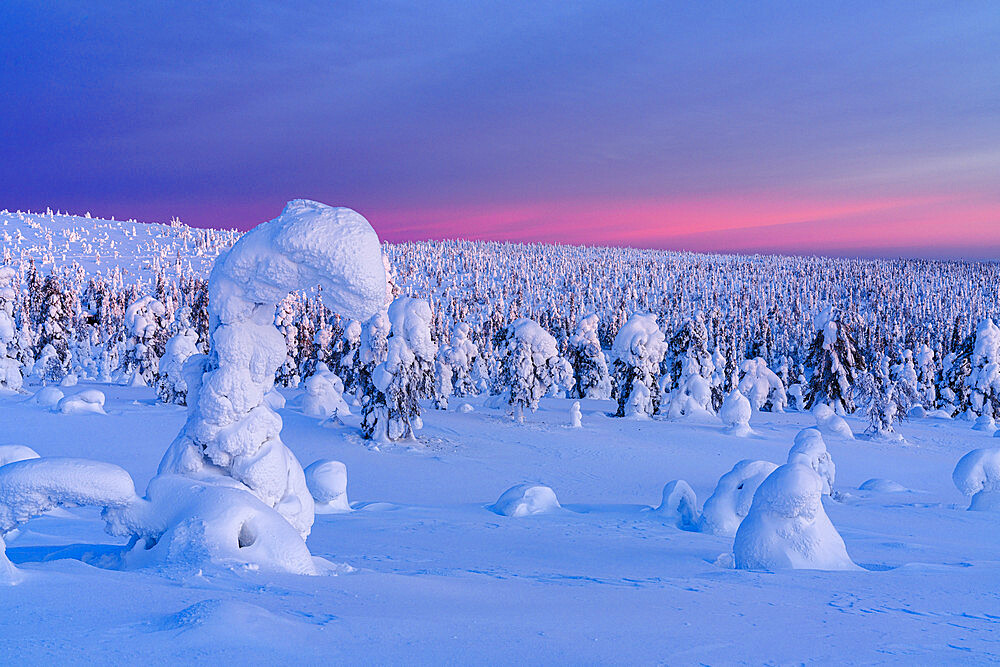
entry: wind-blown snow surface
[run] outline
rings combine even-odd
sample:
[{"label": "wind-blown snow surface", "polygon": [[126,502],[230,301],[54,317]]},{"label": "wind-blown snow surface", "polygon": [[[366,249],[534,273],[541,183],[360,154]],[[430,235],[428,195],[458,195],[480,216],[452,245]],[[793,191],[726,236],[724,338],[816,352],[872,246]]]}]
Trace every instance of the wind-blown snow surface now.
[{"label": "wind-blown snow surface", "polygon": [[[473,412],[425,410],[420,441],[371,449],[358,436],[359,415],[322,426],[293,407],[280,408],[283,440],[304,465],[328,458],[346,463],[353,512],[318,516],[308,541],[311,552],[340,565],[332,576],[311,577],[227,570],[160,573],[151,569],[116,569],[124,544],[107,535],[96,508],[61,509],[30,521],[4,538],[21,583],[0,588],[0,659],[21,664],[144,661],[238,660],[249,663],[542,663],[723,663],[742,662],[983,663],[1000,659],[1000,518],[996,513],[967,511],[968,501],[952,483],[954,465],[967,451],[996,442],[960,421],[924,419],[899,426],[910,446],[863,440],[828,440],[842,502],[823,496],[822,504],[860,571],[767,573],[731,569],[733,538],[679,530],[675,519],[646,509],[660,503],[665,482],[684,478],[702,500],[708,498],[721,476],[742,458],[784,463],[797,432],[816,423],[810,413],[755,413],[753,437],[726,436],[722,424],[613,419],[611,401],[581,400],[584,429],[568,428],[569,400],[546,398],[522,426],[471,397]],[[84,457],[119,465],[144,489],[165,447],[185,420],[183,408],[156,403],[152,388],[80,384],[106,393],[105,414],[56,414],[20,396],[0,396],[1,444],[26,444],[43,456]],[[540,480],[555,491],[564,510],[519,518],[499,516],[487,509],[505,490],[526,480]],[[891,493],[857,490],[871,478],[888,478],[910,490]],[[864,430],[857,418],[847,417],[856,432]],[[284,392],[293,400],[303,389]]]}]

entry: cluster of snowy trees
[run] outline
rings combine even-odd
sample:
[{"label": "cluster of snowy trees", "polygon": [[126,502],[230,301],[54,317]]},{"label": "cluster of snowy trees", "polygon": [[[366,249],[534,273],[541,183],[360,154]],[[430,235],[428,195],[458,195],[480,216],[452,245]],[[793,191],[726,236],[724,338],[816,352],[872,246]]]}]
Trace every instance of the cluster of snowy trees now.
[{"label": "cluster of snowy trees", "polygon": [[[991,319],[1000,269],[996,265],[954,262],[836,260],[820,258],[715,256],[645,250],[460,242],[382,245],[388,280],[385,311],[364,322],[344,318],[325,305],[323,288],[293,292],[278,302],[274,323],[284,340],[285,355],[275,376],[278,387],[306,385],[314,405],[339,405],[328,417],[360,407],[364,434],[374,438],[406,438],[419,428],[421,401],[446,410],[455,398],[490,392],[520,421],[545,394],[615,400],[617,416],[678,418],[718,415],[726,402],[738,416],[744,397],[752,410],[808,410],[821,403],[841,414],[862,410],[876,434],[890,434],[897,420],[916,410],[969,418],[990,429],[1000,409],[1000,331]],[[27,251],[20,227],[2,231],[20,251],[0,271],[0,386],[17,390],[24,382],[57,383],[68,375],[154,387],[163,401],[183,404],[188,390],[184,364],[209,350],[208,282],[178,256],[171,263],[151,236],[152,261],[137,275],[111,262],[88,269],[78,263],[44,273]],[[207,255],[221,252],[235,237],[196,235],[177,223],[158,234]],[[47,231],[37,218],[19,218],[53,249],[92,245],[77,228]],[[930,297],[943,291],[955,296],[945,300]],[[27,250],[48,252],[38,242]],[[124,239],[142,238],[134,229]]]}]

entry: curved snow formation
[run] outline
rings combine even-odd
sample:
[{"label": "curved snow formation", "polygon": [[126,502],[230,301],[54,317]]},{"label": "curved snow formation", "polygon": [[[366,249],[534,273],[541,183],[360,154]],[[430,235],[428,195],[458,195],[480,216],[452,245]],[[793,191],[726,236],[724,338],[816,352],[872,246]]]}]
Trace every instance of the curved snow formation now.
[{"label": "curved snow formation", "polygon": [[849,557],[843,540],[825,513],[822,502],[823,480],[812,468],[802,464],[792,463],[779,467],[761,483],[755,494],[748,514],[736,533],[733,550],[736,568],[760,570],[803,569],[830,570],[860,570]]},{"label": "curved snow formation", "polygon": [[957,488],[964,494],[972,497],[969,509],[984,511],[1000,511],[1000,448],[984,448],[970,451],[961,458],[954,469],[952,478]]},{"label": "curved snow formation", "polygon": [[699,525],[699,531],[724,536],[733,536],[748,513],[756,490],[760,485],[778,466],[768,461],[741,460],[727,473],[720,478],[712,495],[706,500]]},{"label": "curved snow formation", "polygon": [[23,460],[40,458],[38,454],[32,449],[26,446],[20,445],[0,445],[0,467],[12,463]]},{"label": "curved snow formation", "polygon": [[326,304],[344,317],[365,320],[385,307],[386,279],[379,239],[366,219],[349,208],[334,208],[309,200],[290,201],[280,216],[251,230],[218,259],[209,277],[210,353],[202,363],[201,379],[188,387],[190,408],[187,423],[165,454],[159,466],[159,475],[176,474],[204,481],[235,479],[264,504],[277,510],[305,539],[314,520],[314,504],[306,485],[302,467],[280,439],[281,419],[263,398],[272,388],[276,371],[286,357],[286,343],[274,325],[276,305],[290,292],[322,285]]},{"label": "curved snow formation", "polygon": [[495,504],[489,507],[490,510],[499,515],[511,517],[521,517],[552,512],[561,508],[554,492],[551,488],[543,485],[527,484],[521,484],[511,488],[502,494]]},{"label": "curved snow formation", "polygon": [[677,527],[684,530],[695,531],[698,527],[698,520],[697,501],[695,493],[689,484],[684,480],[673,480],[665,485],[660,506],[652,510],[674,523]]},{"label": "curved snow formation", "polygon": [[347,467],[341,462],[329,459],[320,459],[308,466],[305,470],[307,484],[315,502],[315,512],[319,514],[325,514],[351,512],[347,494]]},{"label": "curved snow formation", "polygon": [[812,427],[801,430],[795,437],[793,446],[790,450],[787,463],[801,463],[810,467],[818,474],[823,481],[823,495],[832,495],[836,472],[835,465],[828,451],[821,433],[817,428]]}]

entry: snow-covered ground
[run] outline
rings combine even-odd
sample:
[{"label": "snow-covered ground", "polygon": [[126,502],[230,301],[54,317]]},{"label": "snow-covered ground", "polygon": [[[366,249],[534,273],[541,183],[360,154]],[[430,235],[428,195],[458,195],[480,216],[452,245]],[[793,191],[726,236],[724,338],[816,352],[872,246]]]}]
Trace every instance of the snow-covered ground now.
[{"label": "snow-covered ground", "polygon": [[[898,426],[909,444],[825,438],[836,467],[835,499],[824,497],[823,506],[861,570],[756,572],[731,569],[732,538],[681,530],[648,508],[660,505],[662,486],[671,479],[687,479],[703,504],[718,480],[742,458],[784,463],[797,431],[816,422],[809,413],[753,413],[751,437],[728,435],[720,422],[615,419],[613,402],[582,400],[582,429],[569,428],[571,400],[548,398],[520,426],[474,397],[471,411],[426,409],[419,441],[373,447],[359,436],[359,416],[323,426],[294,407],[299,390],[285,390],[282,439],[305,466],[319,458],[343,461],[347,467],[352,513],[318,514],[307,546],[339,567],[323,576],[273,575],[247,570],[173,571],[116,568],[123,542],[107,535],[97,509],[60,510],[28,522],[18,534],[7,534],[7,553],[25,579],[1,590],[0,657],[20,664],[97,662],[237,660],[251,664],[357,662],[428,663],[761,663],[838,662],[928,664],[993,662],[1000,659],[1000,538],[996,514],[971,511],[950,477],[955,464],[966,451],[998,442],[961,420],[921,419]],[[83,383],[66,392],[96,388],[106,393],[105,414],[57,414],[17,394],[0,397],[1,444],[26,444],[43,456],[86,457],[120,465],[131,474],[140,493],[185,419],[185,409],[158,403],[152,388]],[[552,487],[562,509],[524,517],[503,517],[489,509],[507,488],[527,481]],[[871,478],[887,478],[906,488],[892,493],[857,489]],[[847,418],[856,433],[864,429],[859,419]]]}]

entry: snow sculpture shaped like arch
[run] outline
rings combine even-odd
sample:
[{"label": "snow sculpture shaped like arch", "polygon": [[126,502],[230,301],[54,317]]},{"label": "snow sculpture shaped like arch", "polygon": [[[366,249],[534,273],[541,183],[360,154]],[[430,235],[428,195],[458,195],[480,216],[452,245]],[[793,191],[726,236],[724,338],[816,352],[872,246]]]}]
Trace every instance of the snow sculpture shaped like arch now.
[{"label": "snow sculpture shaped like arch", "polygon": [[275,305],[290,292],[322,285],[326,304],[346,318],[365,320],[386,306],[386,279],[379,239],[367,220],[355,211],[301,199],[289,202],[280,216],[251,230],[217,260],[209,279],[211,352],[194,360],[190,370],[188,421],[160,462],[158,475],[177,474],[204,481],[225,476],[237,480],[268,506],[275,508],[305,539],[314,520],[314,506],[300,463],[280,440],[281,418],[263,399],[273,386],[275,373],[287,354],[284,339],[274,326]]}]

